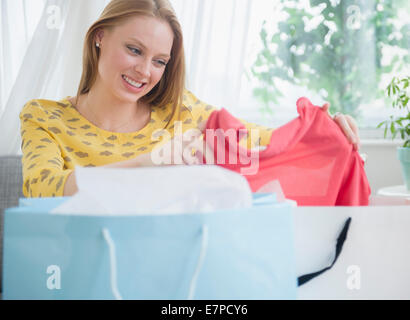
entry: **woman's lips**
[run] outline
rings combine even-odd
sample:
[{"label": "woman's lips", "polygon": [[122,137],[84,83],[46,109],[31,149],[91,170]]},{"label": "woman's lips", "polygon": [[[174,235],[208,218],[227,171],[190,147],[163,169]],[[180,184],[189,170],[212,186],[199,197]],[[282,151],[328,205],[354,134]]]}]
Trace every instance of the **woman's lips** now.
[{"label": "woman's lips", "polygon": [[132,79],[125,75],[122,75],[122,78],[125,84],[128,89],[134,92],[141,92],[144,87],[145,87],[146,83],[142,82],[139,82]]}]

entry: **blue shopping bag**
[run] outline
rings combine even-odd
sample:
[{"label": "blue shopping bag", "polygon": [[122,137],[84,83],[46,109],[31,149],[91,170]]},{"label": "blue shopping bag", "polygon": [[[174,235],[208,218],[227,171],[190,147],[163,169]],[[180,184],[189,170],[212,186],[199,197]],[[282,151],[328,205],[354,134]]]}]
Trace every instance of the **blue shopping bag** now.
[{"label": "blue shopping bag", "polygon": [[276,203],[273,196],[255,195],[253,208],[198,214],[128,216],[78,216],[49,214],[50,210],[62,203],[67,198],[33,199],[21,199],[19,207],[6,210],[4,220],[3,299],[224,299],[295,299],[297,284],[294,255],[292,209],[289,203]]}]

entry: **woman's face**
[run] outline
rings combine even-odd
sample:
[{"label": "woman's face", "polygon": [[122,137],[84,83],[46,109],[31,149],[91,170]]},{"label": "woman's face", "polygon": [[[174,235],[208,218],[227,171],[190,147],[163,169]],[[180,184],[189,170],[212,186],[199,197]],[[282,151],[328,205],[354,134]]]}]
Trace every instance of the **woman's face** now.
[{"label": "woman's face", "polygon": [[151,17],[140,16],[131,18],[124,23],[109,30],[102,30],[98,32],[96,41],[100,43],[100,54],[97,80],[103,83],[103,88],[114,95],[114,97],[124,102],[135,102],[151,91],[160,80],[165,70],[167,64],[169,60],[173,43],[173,31],[167,22]]}]

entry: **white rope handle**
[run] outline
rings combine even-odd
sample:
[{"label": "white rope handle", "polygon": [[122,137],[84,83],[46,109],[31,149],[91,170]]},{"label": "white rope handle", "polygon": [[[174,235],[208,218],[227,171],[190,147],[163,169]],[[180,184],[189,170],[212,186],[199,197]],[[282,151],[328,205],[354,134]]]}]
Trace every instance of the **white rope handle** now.
[{"label": "white rope handle", "polygon": [[110,269],[111,290],[116,300],[122,300],[122,298],[118,290],[117,283],[117,273],[116,262],[115,245],[110,235],[109,229],[105,228],[102,231],[105,240],[107,244],[109,249]]},{"label": "white rope handle", "polygon": [[188,298],[188,300],[193,300],[195,294],[197,281],[198,277],[204,261],[208,245],[208,226],[204,225],[201,230],[202,231],[202,235],[201,250],[197,265],[194,273],[190,283],[190,288]]}]

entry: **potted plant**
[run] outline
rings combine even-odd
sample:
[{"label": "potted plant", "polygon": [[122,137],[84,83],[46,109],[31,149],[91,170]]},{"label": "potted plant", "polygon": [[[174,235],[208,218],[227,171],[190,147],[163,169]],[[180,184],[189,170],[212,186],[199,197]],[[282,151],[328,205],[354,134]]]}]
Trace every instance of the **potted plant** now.
[{"label": "potted plant", "polygon": [[410,77],[409,76],[401,78],[394,77],[386,89],[387,96],[392,99],[392,107],[404,110],[404,115],[398,117],[390,116],[390,119],[382,122],[377,127],[385,126],[384,135],[385,139],[389,130],[390,130],[393,140],[398,134],[404,142],[403,147],[398,147],[397,151],[398,159],[400,160],[403,174],[403,177],[407,190],[410,191],[410,111],[409,107],[410,91]]}]

